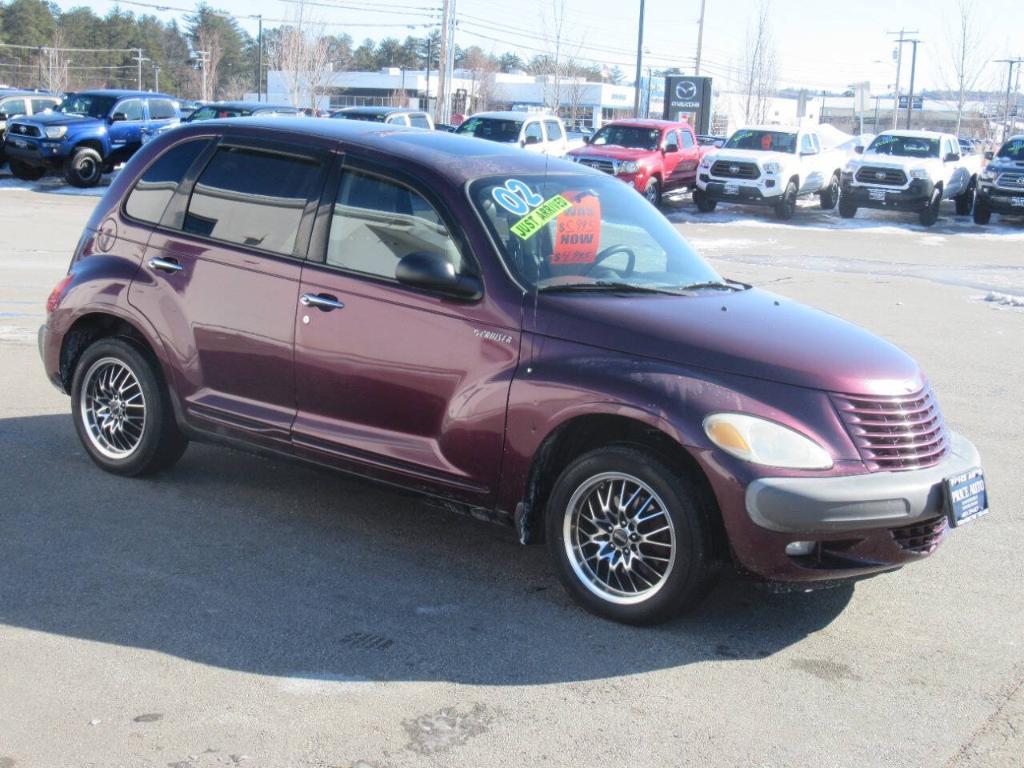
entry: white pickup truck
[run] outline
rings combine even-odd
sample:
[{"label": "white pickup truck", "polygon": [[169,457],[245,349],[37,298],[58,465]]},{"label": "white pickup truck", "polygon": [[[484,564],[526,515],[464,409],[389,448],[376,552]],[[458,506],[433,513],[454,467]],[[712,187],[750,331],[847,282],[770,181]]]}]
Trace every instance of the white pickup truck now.
[{"label": "white pickup truck", "polygon": [[828,210],[835,207],[840,197],[840,177],[845,158],[841,151],[825,148],[817,131],[810,128],[789,128],[777,126],[757,126],[737,130],[720,149],[704,157],[698,170],[697,187],[692,198],[701,213],[714,210],[718,202],[771,205],[778,219],[789,219],[795,213],[797,197],[814,194],[819,196],[821,208]]},{"label": "white pickup truck", "polygon": [[880,133],[858,157],[850,160],[844,169],[842,177],[842,193],[839,205],[840,216],[851,219],[861,207],[917,212],[921,225],[930,226],[937,220],[942,199],[955,200],[957,215],[971,215],[982,158],[976,154],[963,156],[957,138],[950,134],[924,131],[894,130]]},{"label": "white pickup truck", "polygon": [[551,114],[516,111],[479,112],[469,117],[456,129],[455,133],[503,143],[517,144],[526,150],[555,157],[564,157],[570,148],[564,125],[559,117]]}]

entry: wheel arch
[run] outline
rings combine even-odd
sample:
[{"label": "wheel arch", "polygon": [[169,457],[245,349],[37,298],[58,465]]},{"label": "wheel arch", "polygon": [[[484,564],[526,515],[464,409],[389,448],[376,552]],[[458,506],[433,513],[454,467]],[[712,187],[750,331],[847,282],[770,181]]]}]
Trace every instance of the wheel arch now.
[{"label": "wheel arch", "polygon": [[76,141],[67,157],[72,158],[77,151],[82,148],[88,148],[97,152],[100,156],[102,161],[105,155],[105,149],[104,144],[98,137],[87,137]]},{"label": "wheel arch", "polygon": [[59,377],[65,392],[70,392],[75,370],[83,352],[92,344],[101,339],[114,337],[127,338],[140,347],[149,355],[154,362],[158,373],[165,383],[168,381],[159,345],[153,343],[148,335],[140,328],[140,324],[131,319],[103,310],[92,310],[84,313],[77,318],[63,335],[59,355]]}]

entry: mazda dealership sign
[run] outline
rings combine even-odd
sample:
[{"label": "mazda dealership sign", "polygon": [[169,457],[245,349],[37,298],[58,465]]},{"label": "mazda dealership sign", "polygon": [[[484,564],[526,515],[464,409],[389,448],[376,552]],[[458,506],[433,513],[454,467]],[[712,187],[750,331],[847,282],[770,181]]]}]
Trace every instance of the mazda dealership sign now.
[{"label": "mazda dealership sign", "polygon": [[710,121],[711,93],[711,78],[674,75],[666,76],[665,88],[664,119],[678,120],[682,114],[688,115],[698,132],[706,132]]}]

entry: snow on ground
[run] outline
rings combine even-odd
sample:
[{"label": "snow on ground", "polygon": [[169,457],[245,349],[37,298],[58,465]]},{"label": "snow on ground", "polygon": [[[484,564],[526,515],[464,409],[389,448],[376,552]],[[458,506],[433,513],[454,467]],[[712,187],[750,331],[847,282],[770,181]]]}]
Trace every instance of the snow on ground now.
[{"label": "snow on ground", "polygon": [[1024,296],[1018,296],[992,291],[983,297],[984,301],[994,303],[998,305],[1019,308],[1024,308]]},{"label": "snow on ground", "polygon": [[0,192],[10,190],[30,191],[34,192],[67,195],[101,197],[117,175],[116,171],[103,177],[97,187],[82,189],[71,186],[61,177],[56,175],[47,175],[37,181],[22,181],[12,176],[6,167],[0,171]]}]

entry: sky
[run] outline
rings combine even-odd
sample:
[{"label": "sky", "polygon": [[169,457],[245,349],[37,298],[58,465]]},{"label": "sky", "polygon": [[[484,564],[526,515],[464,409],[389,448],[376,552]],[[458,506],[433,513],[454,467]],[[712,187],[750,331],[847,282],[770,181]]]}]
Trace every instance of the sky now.
[{"label": "sky", "polygon": [[[916,89],[946,87],[953,79],[950,73],[952,27],[959,22],[958,0],[768,0],[781,87],[841,90],[856,82],[870,81],[872,94],[890,93],[895,77],[893,33],[903,27],[919,37]],[[581,62],[620,67],[630,80],[635,67],[640,0],[456,0],[457,42],[462,47],[474,44],[496,54],[514,50],[525,59],[550,50],[558,4],[564,4],[563,40]],[[439,20],[441,0],[308,0],[307,9],[332,32],[348,32],[357,43],[363,39],[425,34]],[[645,67],[679,66],[684,72],[692,72],[696,46],[700,0],[646,0]],[[749,29],[761,0],[706,0],[702,72],[720,80],[736,79]],[[978,87],[1004,89],[1008,68],[994,60],[1023,55],[1021,0],[976,0],[975,11],[986,60]],[[240,25],[253,34],[256,30],[255,13],[276,20],[292,18],[297,9],[296,0],[208,0],[212,6],[237,15]],[[191,9],[192,0],[138,0],[166,11],[123,1],[119,7],[139,13],[151,13],[167,20],[184,16],[180,8]],[[911,45],[905,46],[902,92],[908,88]],[[101,15],[118,4],[107,0],[91,0],[88,4]],[[73,0],[56,0],[64,11],[84,3]]]}]

